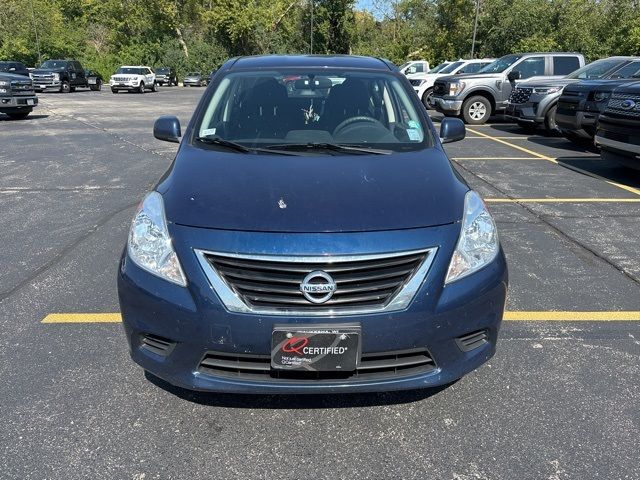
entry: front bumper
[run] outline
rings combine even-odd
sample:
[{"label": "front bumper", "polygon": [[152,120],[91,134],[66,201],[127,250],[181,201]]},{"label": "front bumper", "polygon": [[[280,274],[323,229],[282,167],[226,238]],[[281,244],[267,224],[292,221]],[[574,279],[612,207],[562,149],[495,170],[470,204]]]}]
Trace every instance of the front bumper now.
[{"label": "front bumper", "polygon": [[462,107],[463,101],[454,99],[448,99],[441,97],[433,97],[433,101],[435,102],[435,107],[437,111],[449,115],[460,115]]},{"label": "front bumper", "polygon": [[39,84],[34,81],[33,86],[34,90],[38,92],[45,91],[59,91],[61,88],[62,83],[63,82],[54,80],[54,81],[49,82],[41,84]]},{"label": "front bumper", "polygon": [[133,91],[139,89],[139,83],[134,84],[132,83],[120,83],[111,81],[110,84],[111,89],[120,91],[121,90]]},{"label": "front bumper", "polygon": [[38,105],[38,98],[34,94],[29,96],[14,96],[8,97],[0,96],[0,112],[10,111],[11,112],[18,112],[24,110],[30,110]]},{"label": "front bumper", "polygon": [[531,103],[517,104],[510,104],[507,105],[505,114],[508,118],[516,122],[534,124],[542,124],[544,121],[544,116],[538,116],[538,104]]},{"label": "front bumper", "polygon": [[186,86],[198,86],[198,87],[202,86],[202,81],[183,81],[183,85]]},{"label": "front bumper", "polygon": [[[118,291],[125,330],[133,360],[150,372],[174,385],[194,390],[245,393],[320,393],[384,391],[430,387],[449,383],[480,366],[494,354],[506,296],[507,272],[503,253],[483,270],[444,287],[443,281],[460,226],[454,225],[401,232],[375,232],[351,234],[276,234],[212,231],[171,225],[171,231],[182,266],[189,281],[187,289],[157,278],[138,267],[123,253],[118,276]],[[258,254],[299,252],[308,256],[334,251],[340,245],[340,253],[376,253],[384,251],[402,251],[435,246],[439,248],[426,279],[407,309],[390,313],[317,317],[233,313],[225,309],[209,283],[193,252],[193,248]],[[259,379],[231,378],[205,372],[198,366],[207,352],[247,355],[269,355],[274,324],[313,325],[320,323],[330,324],[359,323],[362,328],[362,354],[370,354],[421,348],[427,350],[437,366],[429,372],[362,380],[357,378],[335,379],[276,378],[268,373]],[[166,339],[173,343],[169,353],[162,356],[143,347],[143,337],[149,334]],[[486,331],[487,341],[470,351],[463,351],[456,341],[459,337],[481,330]]]},{"label": "front bumper", "polygon": [[588,111],[576,110],[572,112],[565,112],[559,110],[556,114],[556,122],[561,131],[565,132],[569,132],[575,135],[585,138],[593,138],[596,132],[600,111]]}]

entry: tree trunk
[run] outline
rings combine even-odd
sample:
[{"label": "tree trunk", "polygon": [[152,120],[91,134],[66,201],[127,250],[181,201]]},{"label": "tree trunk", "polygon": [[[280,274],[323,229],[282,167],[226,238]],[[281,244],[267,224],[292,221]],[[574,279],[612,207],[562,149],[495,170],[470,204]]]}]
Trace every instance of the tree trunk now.
[{"label": "tree trunk", "polygon": [[176,26],[175,29],[177,35],[178,41],[180,44],[182,48],[186,58],[190,57],[189,56],[189,53],[187,45],[184,40],[181,32],[180,28]]}]

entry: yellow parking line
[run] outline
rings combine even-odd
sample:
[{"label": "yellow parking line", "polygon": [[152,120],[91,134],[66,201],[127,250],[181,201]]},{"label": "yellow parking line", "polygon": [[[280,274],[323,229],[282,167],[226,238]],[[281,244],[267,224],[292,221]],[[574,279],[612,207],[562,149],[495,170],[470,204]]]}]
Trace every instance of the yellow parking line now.
[{"label": "yellow parking line", "polygon": [[[525,135],[521,136],[498,136],[494,137],[482,136],[467,136],[464,138],[469,139],[493,139],[514,140],[519,140],[533,138],[530,136]],[[537,138],[546,138],[544,137],[534,137]]]},{"label": "yellow parking line", "polygon": [[609,184],[625,190],[640,196],[640,189],[639,189],[615,182],[599,175],[563,162],[559,162],[556,158],[553,158],[503,140],[469,128],[467,130],[479,135],[516,149],[528,154],[551,162],[585,175],[604,181]]},{"label": "yellow parking line", "polygon": [[[640,311],[505,311],[503,319],[507,321],[640,321]],[[93,323],[120,323],[122,320],[120,313],[53,313],[46,316],[41,323],[51,324],[56,323],[64,324]]]},{"label": "yellow parking line", "polygon": [[538,157],[452,157],[451,159],[455,161],[463,161],[472,160],[477,161],[488,160],[519,160],[540,161],[545,160]]},{"label": "yellow parking line", "polygon": [[484,198],[484,201],[488,203],[640,203],[640,198]]},{"label": "yellow parking line", "polygon": [[505,311],[503,319],[509,321],[640,321],[640,311]]},{"label": "yellow parking line", "polygon": [[42,323],[118,323],[122,321],[120,313],[53,313],[47,315],[42,321]]}]

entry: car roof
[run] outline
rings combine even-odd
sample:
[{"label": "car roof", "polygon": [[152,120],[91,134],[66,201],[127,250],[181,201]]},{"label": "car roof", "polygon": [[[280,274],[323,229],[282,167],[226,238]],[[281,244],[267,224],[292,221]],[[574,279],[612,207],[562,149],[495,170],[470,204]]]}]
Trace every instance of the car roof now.
[{"label": "car roof", "polygon": [[123,65],[118,68],[151,68],[146,66],[140,65]]},{"label": "car roof", "polygon": [[362,56],[340,55],[264,55],[262,56],[255,56],[241,57],[230,60],[228,67],[231,70],[242,69],[255,69],[281,67],[325,67],[365,69],[390,71],[397,69],[391,62],[377,58]]}]

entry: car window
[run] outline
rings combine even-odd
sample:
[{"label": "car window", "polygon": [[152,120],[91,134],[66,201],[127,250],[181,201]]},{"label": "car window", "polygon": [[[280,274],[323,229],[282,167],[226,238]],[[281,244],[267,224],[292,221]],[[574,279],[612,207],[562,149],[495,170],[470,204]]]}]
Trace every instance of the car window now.
[{"label": "car window", "polygon": [[221,80],[208,100],[202,116],[196,123],[196,137],[215,136],[251,147],[290,144],[329,143],[363,147],[382,148],[398,151],[422,149],[433,144],[427,124],[414,104],[413,93],[394,74],[383,72],[340,71],[283,69],[271,72],[254,72],[246,71],[229,73]]},{"label": "car window", "polygon": [[444,63],[440,64],[427,72],[429,73],[439,73],[451,63]]},{"label": "car window", "polygon": [[554,75],[567,75],[575,71],[580,68],[580,61],[578,57],[574,56],[553,56],[553,69]]},{"label": "car window", "polygon": [[530,78],[536,76],[540,76],[545,74],[545,57],[529,57],[524,60],[514,67],[514,70],[520,71],[520,78],[525,79]]},{"label": "car window", "polygon": [[479,63],[470,63],[466,65],[460,70],[456,73],[475,73],[479,71],[485,64]]},{"label": "car window", "polygon": [[501,73],[503,72],[521,58],[521,55],[507,55],[498,59],[482,68],[478,73]]},{"label": "car window", "polygon": [[50,60],[43,62],[40,67],[40,68],[45,69],[65,69],[67,66],[68,62],[66,61],[53,60]]},{"label": "car window", "polygon": [[625,61],[618,59],[604,59],[596,61],[584,66],[568,75],[567,78],[576,79],[599,79],[609,72],[619,67],[625,63]]},{"label": "car window", "polygon": [[464,62],[462,61],[458,61],[452,63],[448,65],[439,72],[443,74],[454,73],[458,68],[464,64]]},{"label": "car window", "polygon": [[617,70],[612,74],[610,78],[640,78],[640,61],[635,61],[628,64]]}]

